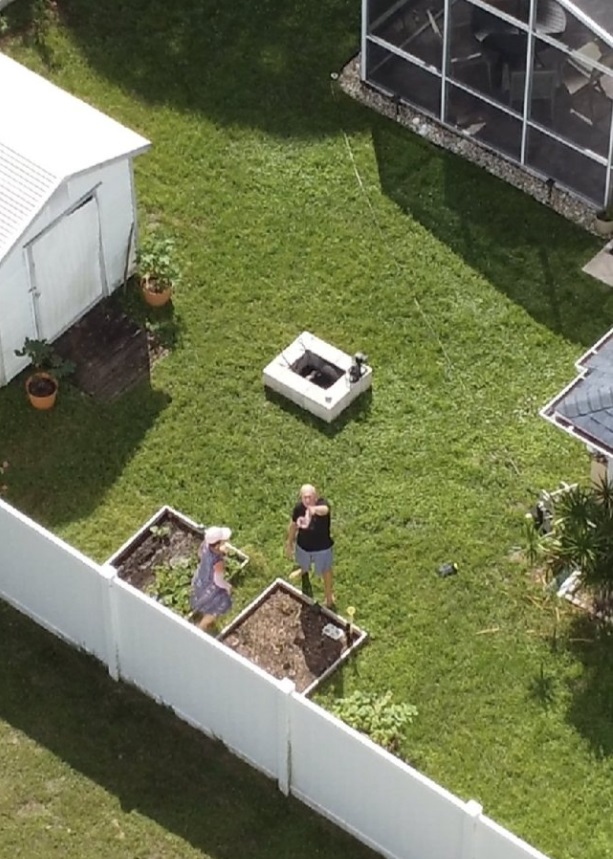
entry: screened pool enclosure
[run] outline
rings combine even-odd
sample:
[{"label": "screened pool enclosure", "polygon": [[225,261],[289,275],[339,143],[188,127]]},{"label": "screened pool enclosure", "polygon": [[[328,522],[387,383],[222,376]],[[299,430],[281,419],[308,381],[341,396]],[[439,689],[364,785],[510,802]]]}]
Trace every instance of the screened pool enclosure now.
[{"label": "screened pool enclosure", "polygon": [[613,0],[363,0],[361,79],[398,101],[405,102],[448,126],[601,207],[613,198],[612,168],[613,146]]}]

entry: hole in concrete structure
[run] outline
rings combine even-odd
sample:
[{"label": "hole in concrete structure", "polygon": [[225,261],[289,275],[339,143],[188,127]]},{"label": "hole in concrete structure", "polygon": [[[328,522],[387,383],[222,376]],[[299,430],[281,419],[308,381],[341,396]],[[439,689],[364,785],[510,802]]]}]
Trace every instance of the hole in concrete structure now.
[{"label": "hole in concrete structure", "polygon": [[330,388],[343,374],[343,370],[336,366],[326,361],[318,355],[310,350],[306,350],[291,366],[292,370],[302,377],[324,389]]}]

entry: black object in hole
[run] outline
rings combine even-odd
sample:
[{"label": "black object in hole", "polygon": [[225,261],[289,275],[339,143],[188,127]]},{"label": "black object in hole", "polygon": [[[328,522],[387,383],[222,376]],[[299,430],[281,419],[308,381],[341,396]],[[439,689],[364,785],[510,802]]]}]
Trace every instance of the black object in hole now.
[{"label": "black object in hole", "polygon": [[336,366],[326,361],[319,356],[307,349],[302,356],[295,362],[291,365],[291,369],[303,378],[324,389],[330,388],[343,374],[342,370]]}]

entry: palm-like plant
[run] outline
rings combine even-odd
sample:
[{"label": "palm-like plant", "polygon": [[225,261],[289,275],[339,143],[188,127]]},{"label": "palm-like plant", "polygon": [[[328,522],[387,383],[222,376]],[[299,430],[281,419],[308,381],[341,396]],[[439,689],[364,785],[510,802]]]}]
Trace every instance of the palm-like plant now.
[{"label": "palm-like plant", "polygon": [[573,486],[555,499],[553,525],[550,533],[539,538],[537,546],[533,538],[528,541],[528,555],[533,558],[541,555],[550,574],[554,576],[579,570],[583,584],[597,596],[607,602],[613,595],[613,484],[606,481],[589,487]]}]

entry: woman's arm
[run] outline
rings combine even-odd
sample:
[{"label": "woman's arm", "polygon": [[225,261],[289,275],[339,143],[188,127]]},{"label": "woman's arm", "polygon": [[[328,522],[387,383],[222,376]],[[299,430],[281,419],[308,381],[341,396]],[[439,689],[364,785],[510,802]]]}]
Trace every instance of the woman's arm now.
[{"label": "woman's arm", "polygon": [[213,579],[216,586],[225,590],[229,593],[231,593],[232,587],[224,578],[225,566],[223,561],[218,561],[213,568]]}]

